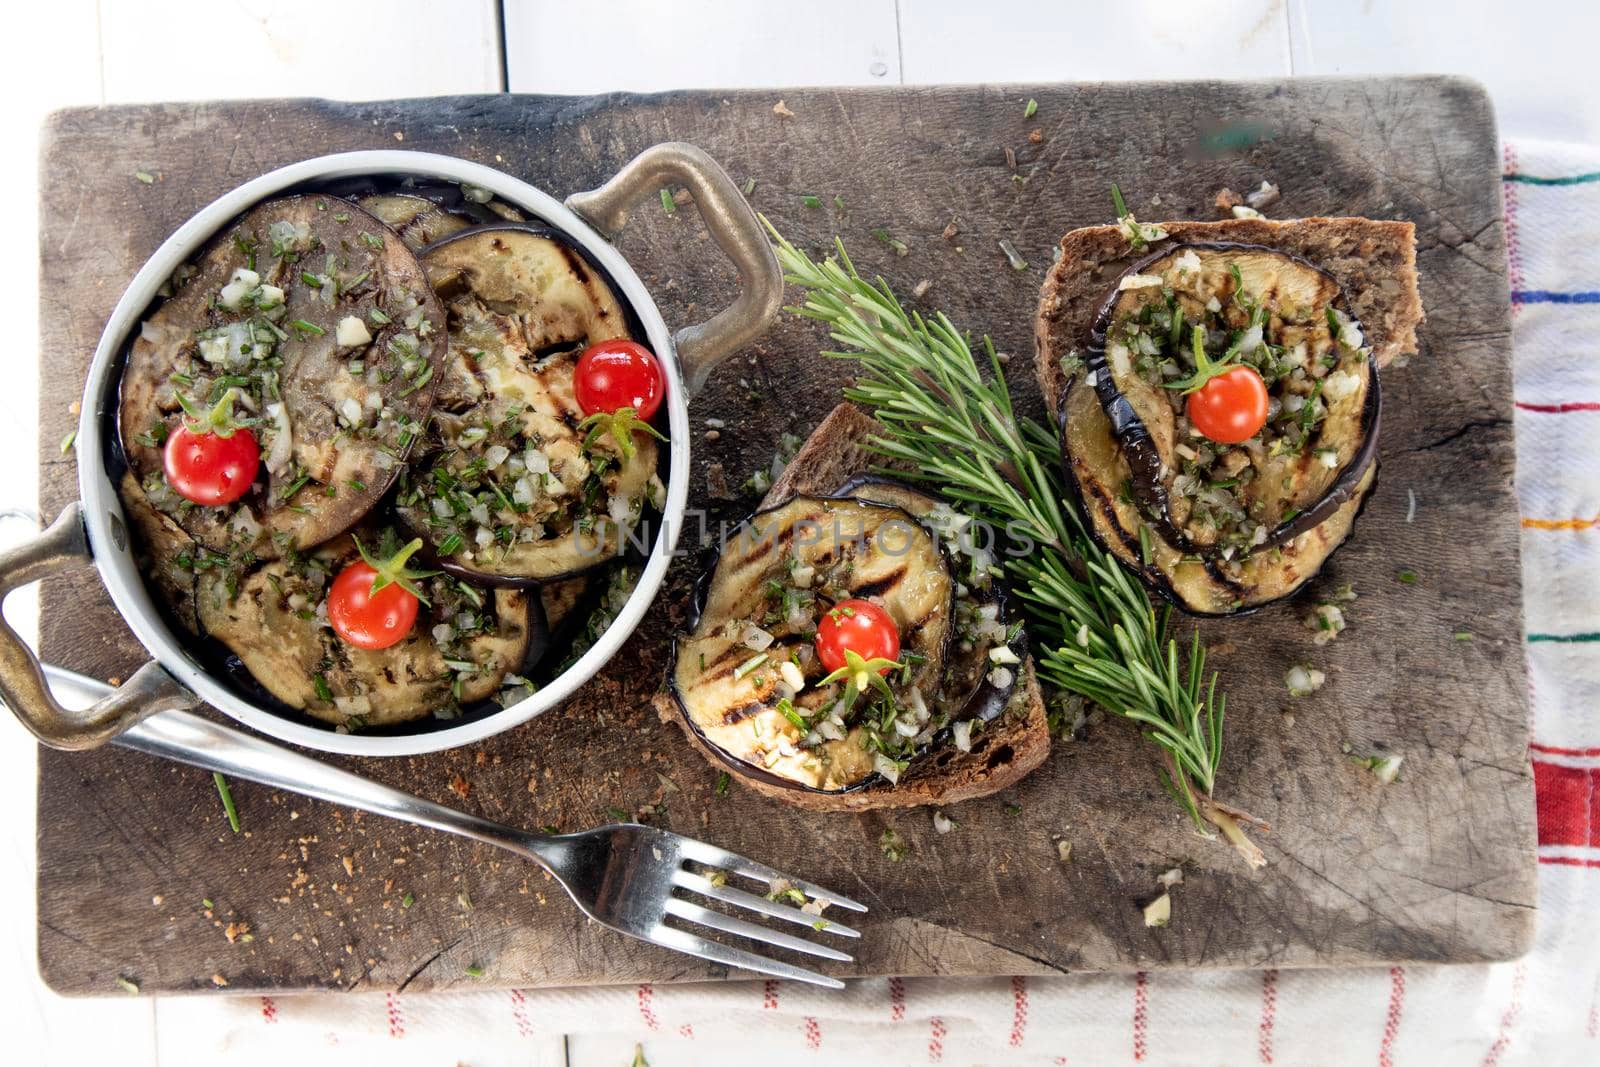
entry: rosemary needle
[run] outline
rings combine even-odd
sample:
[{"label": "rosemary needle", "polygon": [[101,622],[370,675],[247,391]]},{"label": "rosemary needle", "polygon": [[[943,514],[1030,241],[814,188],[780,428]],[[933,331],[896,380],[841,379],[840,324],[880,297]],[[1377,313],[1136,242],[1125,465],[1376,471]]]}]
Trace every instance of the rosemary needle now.
[{"label": "rosemary needle", "polygon": [[1169,633],[1170,609],[1157,612],[1142,586],[1088,534],[1084,517],[1066,496],[1055,435],[1042,424],[1016,415],[999,360],[987,337],[981,343],[991,374],[985,379],[967,337],[942,313],[928,318],[903,307],[885,282],[862,279],[838,239],[835,255],[818,264],[776,232],[764,218],[788,281],[804,289],[804,303],[788,310],[823,323],[840,350],[823,354],[855,363],[855,378],[845,397],[871,409],[887,430],[871,447],[883,459],[910,461],[911,470],[894,473],[935,486],[952,504],[1003,533],[1015,545],[1032,545],[1030,552],[1007,555],[1002,566],[1029,615],[1042,678],[1135,723],[1162,754],[1161,783],[1200,829],[1214,824],[1253,866],[1266,861],[1239,825],[1240,813],[1212,799],[1221,757],[1225,698],[1206,671],[1206,652],[1196,632],[1186,648]]},{"label": "rosemary needle", "polygon": [[219,772],[214,772],[213,777],[227,817],[232,832],[239,833],[241,828],[237,809],[227,779]]}]

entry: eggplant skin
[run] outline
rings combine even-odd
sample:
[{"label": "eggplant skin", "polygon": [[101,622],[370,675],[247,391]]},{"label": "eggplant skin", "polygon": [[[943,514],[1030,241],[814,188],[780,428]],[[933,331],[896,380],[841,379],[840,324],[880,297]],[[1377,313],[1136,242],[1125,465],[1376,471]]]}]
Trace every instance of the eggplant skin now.
[{"label": "eggplant skin", "polygon": [[496,226],[470,230],[425,250],[423,261],[447,311],[449,351],[424,450],[415,458],[397,500],[397,516],[428,543],[439,566],[474,582],[518,587],[565,579],[615,559],[642,518],[645,506],[661,499],[656,439],[636,430],[626,452],[608,434],[592,435],[579,429],[585,416],[573,393],[573,373],[581,350],[598,341],[628,337],[627,315],[606,281],[564,242],[530,227]]},{"label": "eggplant skin", "polygon": [[[1101,305],[1084,365],[1070,372],[1060,412],[1064,471],[1099,540],[1163,596],[1196,615],[1223,615],[1246,611],[1290,594],[1311,578],[1345,539],[1375,476],[1382,409],[1381,384],[1336,280],[1308,261],[1262,246],[1198,242],[1166,248],[1127,268]],[[1258,437],[1240,446],[1224,446],[1188,435],[1178,406],[1156,382],[1186,373],[1187,353],[1174,357],[1169,336],[1185,337],[1198,321],[1208,324],[1210,348],[1222,330],[1236,343],[1256,306],[1266,310],[1262,336],[1279,348],[1252,350],[1282,414]],[[1207,482],[1232,478],[1245,536],[1255,523],[1253,543],[1236,532],[1233,541],[1201,511]],[[1321,411],[1308,436],[1289,412],[1294,399]],[[1266,432],[1289,434],[1284,451],[1261,445]],[[1177,372],[1153,368],[1180,359]],[[1142,348],[1154,335],[1161,350]]]},{"label": "eggplant skin", "polygon": [[[443,311],[414,255],[388,227],[359,208],[330,197],[307,195],[267,201],[252,209],[206,246],[188,283],[148,315],[130,348],[120,387],[119,432],[128,467],[152,504],[208,550],[265,559],[319,545],[351,527],[370,511],[394,482],[430,408],[445,356]],[[200,508],[180,498],[165,480],[161,444],[180,421],[178,392],[207,407],[231,385],[242,390],[236,412],[258,419],[252,429],[262,449],[261,473],[249,493],[232,505]]]},{"label": "eggplant skin", "polygon": [[[253,679],[278,700],[313,717],[349,730],[386,726],[435,715],[452,718],[460,709],[495,695],[508,674],[522,670],[535,638],[528,594],[512,590],[468,595],[449,577],[427,578],[423,587],[429,601],[407,638],[386,650],[365,650],[344,643],[326,623],[322,601],[327,587],[343,567],[359,558],[353,540],[347,536],[320,547],[306,557],[269,561],[248,574],[232,590],[222,576],[203,575],[198,586],[198,616],[204,632],[234,653]],[[467,634],[436,640],[434,628],[458,620],[462,611],[472,613],[475,625]],[[447,660],[476,664],[471,671],[454,669]]]},{"label": "eggplant skin", "polygon": [[474,226],[525,221],[519,211],[497,200],[481,203],[467,200],[456,185],[438,188],[426,187],[388,191],[372,191],[358,197],[356,202],[395,231],[409,248],[419,252],[427,246]]},{"label": "eggplant skin", "polygon": [[1123,489],[1131,477],[1125,455],[1111,430],[1110,422],[1092,388],[1085,385],[1081,374],[1070,378],[1062,405],[1061,439],[1066,481],[1088,519],[1093,536],[1156,593],[1190,614],[1206,616],[1241,615],[1293,594],[1319,572],[1326,560],[1349,536],[1376,476],[1377,462],[1374,458],[1324,521],[1273,550],[1264,551],[1246,560],[1244,581],[1233,580],[1202,559],[1184,554],[1150,531],[1148,561],[1139,534],[1141,526],[1149,530],[1137,505]]},{"label": "eggplant skin", "polygon": [[142,488],[131,473],[124,471],[118,489],[123,512],[128,521],[136,567],[156,595],[157,604],[190,635],[198,635],[199,629],[196,600],[197,571],[195,563],[197,555],[203,552],[190,536],[170,518],[150,504]]}]

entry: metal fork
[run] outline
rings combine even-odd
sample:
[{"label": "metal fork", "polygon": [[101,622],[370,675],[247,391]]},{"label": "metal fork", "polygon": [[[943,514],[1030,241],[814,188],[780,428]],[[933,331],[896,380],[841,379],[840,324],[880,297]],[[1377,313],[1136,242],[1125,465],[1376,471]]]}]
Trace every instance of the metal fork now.
[{"label": "metal fork", "polygon": [[[850,962],[850,955],[775,928],[712,909],[691,896],[837,936],[859,938],[857,930],[733,885],[734,875],[766,887],[783,882],[832,907],[865,913],[866,907],[846,897],[715,846],[660,829],[637,824],[617,824],[572,834],[531,833],[446,807],[356,775],[261,738],[183,711],[167,711],[150,717],[116,737],[115,744],[261,784],[455,834],[509,850],[540,865],[562,884],[582,912],[606,927],[660,946],[729,966],[840,989],[840,980],[700,936],[695,926],[834,961]],[[93,703],[111,688],[93,679],[55,667],[44,668],[60,700]]]}]

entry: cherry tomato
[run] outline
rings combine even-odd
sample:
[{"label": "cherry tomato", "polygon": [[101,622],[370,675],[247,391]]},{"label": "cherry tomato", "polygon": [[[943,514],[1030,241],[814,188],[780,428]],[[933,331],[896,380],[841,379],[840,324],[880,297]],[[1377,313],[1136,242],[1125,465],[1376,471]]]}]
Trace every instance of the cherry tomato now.
[{"label": "cherry tomato", "polygon": [[169,434],[163,453],[164,468],[169,484],[183,497],[199,505],[216,506],[233,503],[247,493],[255,478],[260,464],[260,447],[252,431],[247,428],[236,428],[227,436],[208,430],[193,430],[184,422]]},{"label": "cherry tomato", "polygon": [[815,638],[815,648],[823,665],[830,673],[846,666],[845,650],[854,652],[866,660],[878,658],[897,660],[900,652],[900,636],[893,618],[879,605],[860,599],[847,599],[838,602],[822,616]]},{"label": "cherry tomato", "polygon": [[1268,392],[1260,374],[1249,365],[1237,365],[1205,382],[1201,388],[1189,395],[1186,408],[1187,417],[1199,432],[1211,440],[1221,444],[1239,444],[1254,436],[1266,422],[1268,411]]},{"label": "cherry tomato", "polygon": [[612,339],[590,346],[580,356],[574,373],[574,392],[576,400],[585,414],[613,413],[624,407],[632,407],[640,420],[648,421],[656,414],[665,392],[664,374],[656,357],[646,348],[630,340]]},{"label": "cherry tomato", "polygon": [[328,595],[328,619],[335,632],[349,644],[363,649],[376,650],[391,647],[405,638],[413,627],[418,613],[419,599],[400,584],[386,584],[374,594],[372,588],[379,571],[363,560],[350,564],[334,580]]}]

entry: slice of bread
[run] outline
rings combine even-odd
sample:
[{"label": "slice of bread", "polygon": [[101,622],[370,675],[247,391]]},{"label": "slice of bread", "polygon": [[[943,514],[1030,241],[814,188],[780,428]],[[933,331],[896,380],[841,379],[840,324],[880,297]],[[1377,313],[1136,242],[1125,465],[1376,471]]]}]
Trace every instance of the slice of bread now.
[{"label": "slice of bread", "polygon": [[[748,776],[740,779],[752,789],[792,805],[818,811],[858,811],[946,804],[991,795],[1016,783],[1041,764],[1050,752],[1050,736],[1042,694],[1030,656],[1022,665],[1010,705],[1002,716],[974,736],[970,753],[945,745],[916,758],[894,786],[884,781],[849,793],[827,794],[780,786]],[[854,405],[842,403],[823,420],[763,498],[761,509],[770,508],[798,494],[831,494],[850,478],[882,463],[867,450],[868,441],[883,430],[882,425]],[[677,722],[691,742],[715,765],[725,766],[719,756],[690,729],[670,692],[658,694],[655,701],[661,719]]]},{"label": "slice of bread", "polygon": [[1299,256],[1330,273],[1339,283],[1381,367],[1417,350],[1416,328],[1424,320],[1416,269],[1415,230],[1412,223],[1348,217],[1328,218],[1317,217],[1292,220],[1240,219],[1204,222],[1162,222],[1168,236],[1135,253],[1117,225],[1092,226],[1069,231],[1060,242],[1061,255],[1044,282],[1035,326],[1036,374],[1049,411],[1057,413],[1066,381],[1060,359],[1072,352],[1085,353],[1098,310],[1118,276],[1135,261],[1178,243],[1203,241],[1260,244]]}]

